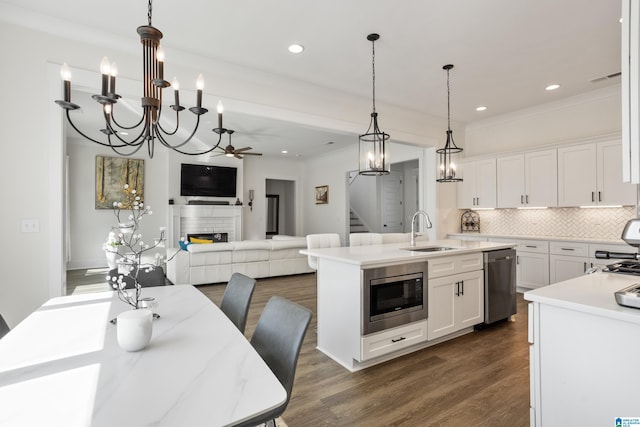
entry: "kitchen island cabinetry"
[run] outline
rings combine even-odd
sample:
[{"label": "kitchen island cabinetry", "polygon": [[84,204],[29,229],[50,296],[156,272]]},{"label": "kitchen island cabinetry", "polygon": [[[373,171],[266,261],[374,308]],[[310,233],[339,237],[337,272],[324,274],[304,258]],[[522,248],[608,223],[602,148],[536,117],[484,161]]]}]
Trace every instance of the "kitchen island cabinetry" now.
[{"label": "kitchen island cabinetry", "polygon": [[608,273],[596,273],[583,276],[525,293],[524,297],[529,301],[529,334],[530,350],[531,426],[567,426],[571,425],[598,426],[616,425],[614,420],[619,417],[638,417],[639,410],[637,385],[640,381],[640,370],[635,368],[640,350],[640,310],[617,305],[614,298],[614,292],[638,282],[638,276]]},{"label": "kitchen island cabinetry", "polygon": [[[338,248],[308,249],[300,253],[318,257],[317,284],[317,348],[350,371],[356,371],[472,331],[475,324],[482,323],[484,318],[483,251],[512,248],[514,243],[468,242],[457,240],[443,240],[419,244],[417,248],[409,248],[407,243]],[[365,295],[373,295],[372,287],[365,290],[366,286],[379,286],[372,279],[370,284],[365,278],[373,271],[391,271],[415,263],[425,264],[425,260],[427,265],[427,279],[422,286],[427,310],[426,319],[414,319],[370,333],[366,333],[366,325],[374,320],[364,313],[373,314],[374,299],[369,300]],[[432,246],[448,249],[427,252],[419,251]],[[374,275],[376,282],[388,283]]]}]

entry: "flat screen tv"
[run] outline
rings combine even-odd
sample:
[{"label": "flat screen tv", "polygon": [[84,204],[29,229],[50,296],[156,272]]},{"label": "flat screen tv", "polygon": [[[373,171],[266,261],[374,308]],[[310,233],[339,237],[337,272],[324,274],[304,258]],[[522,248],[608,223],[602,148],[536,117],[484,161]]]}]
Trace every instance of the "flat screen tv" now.
[{"label": "flat screen tv", "polygon": [[186,164],[181,164],[181,181],[180,192],[181,196],[199,196],[222,197],[236,197],[236,186],[237,168],[208,165]]}]

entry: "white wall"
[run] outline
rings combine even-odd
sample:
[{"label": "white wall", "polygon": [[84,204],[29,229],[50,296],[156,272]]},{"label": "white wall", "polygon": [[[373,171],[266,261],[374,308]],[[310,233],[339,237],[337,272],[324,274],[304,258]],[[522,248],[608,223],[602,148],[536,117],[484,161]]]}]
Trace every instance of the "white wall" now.
[{"label": "white wall", "polygon": [[621,131],[621,105],[620,86],[616,85],[593,91],[589,93],[552,102],[532,108],[518,111],[484,120],[475,122],[466,126],[465,149],[464,153],[466,157],[524,149],[544,145],[609,134]]},{"label": "white wall", "polygon": [[[117,222],[112,209],[95,209],[95,155],[115,156],[112,150],[84,140],[80,140],[66,145],[69,158],[69,186],[70,256],[67,265],[68,269],[99,267],[106,267],[106,259],[101,246],[111,229]],[[167,205],[167,194],[168,190],[166,169],[167,151],[157,150],[153,159],[144,158],[144,200],[146,205],[152,207],[152,215],[147,215],[142,219],[140,232],[147,241],[159,237],[159,226],[167,227],[168,210]],[[143,158],[138,155],[131,158]]]}]

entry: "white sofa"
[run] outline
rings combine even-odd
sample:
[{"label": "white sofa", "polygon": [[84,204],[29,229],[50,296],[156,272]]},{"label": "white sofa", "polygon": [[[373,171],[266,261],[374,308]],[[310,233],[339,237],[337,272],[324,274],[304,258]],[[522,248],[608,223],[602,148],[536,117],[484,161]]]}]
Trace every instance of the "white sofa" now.
[{"label": "white sofa", "polygon": [[261,278],[314,272],[308,265],[306,256],[299,253],[300,249],[307,249],[305,237],[275,236],[271,240],[254,240],[207,244],[191,244],[187,246],[187,250],[179,250],[175,257],[167,263],[167,277],[173,284],[189,284],[194,285],[227,282],[233,273],[238,272],[254,278]]}]

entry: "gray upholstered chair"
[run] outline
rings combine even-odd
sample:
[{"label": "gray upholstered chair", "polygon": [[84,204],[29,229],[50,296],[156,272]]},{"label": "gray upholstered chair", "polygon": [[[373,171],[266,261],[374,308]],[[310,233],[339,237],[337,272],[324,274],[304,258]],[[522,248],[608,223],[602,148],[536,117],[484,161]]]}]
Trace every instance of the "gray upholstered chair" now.
[{"label": "gray upholstered chair", "polygon": [[257,280],[237,272],[232,274],[224,292],[220,308],[242,333],[244,333],[249,307]]},{"label": "gray upholstered chair", "polygon": [[10,330],[9,326],[8,325],[2,316],[1,314],[0,316],[0,339],[6,335]]},{"label": "gray upholstered chair", "polygon": [[[307,248],[310,249],[326,248],[339,247],[341,246],[340,236],[336,233],[326,233],[324,234],[311,234],[306,236],[307,244]],[[310,268],[317,270],[318,262],[317,257],[313,256],[308,256],[308,263]]]},{"label": "gray upholstered chair", "polygon": [[290,399],[298,359],[302,343],[312,315],[311,311],[282,297],[274,296],[269,299],[259,320],[255,331],[251,339],[251,343],[278,379],[286,391],[287,395],[285,402],[278,407],[262,415],[246,421],[235,427],[248,427],[264,423],[275,427],[275,418],[283,414]]}]

